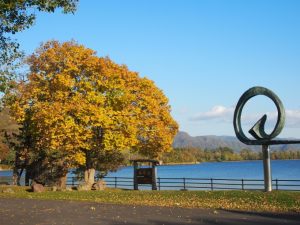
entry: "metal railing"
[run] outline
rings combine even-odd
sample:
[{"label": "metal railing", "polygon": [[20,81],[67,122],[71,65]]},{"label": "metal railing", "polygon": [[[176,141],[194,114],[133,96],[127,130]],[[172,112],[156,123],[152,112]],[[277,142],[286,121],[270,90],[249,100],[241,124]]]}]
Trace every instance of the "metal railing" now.
[{"label": "metal railing", "polygon": [[[120,188],[129,189],[133,189],[133,178],[131,177],[105,177],[104,179],[106,183],[107,186],[114,188]],[[76,186],[83,182],[83,178],[72,177],[68,177],[67,180],[66,184],[69,186]],[[96,182],[99,178],[95,177]]]},{"label": "metal railing", "polygon": [[13,180],[12,181],[12,177],[6,176],[0,176],[0,185],[3,185],[12,184]]},{"label": "metal railing", "polygon": [[[157,186],[158,190],[220,190],[264,190],[264,180],[258,179],[227,179],[205,178],[162,178],[158,177],[157,180]],[[282,179],[272,179],[272,186],[273,190],[300,191],[300,180],[292,179],[294,180]],[[108,187],[114,188],[129,189],[133,189],[133,177],[105,177],[104,179]],[[67,177],[67,186],[77,186],[83,180],[76,177]],[[12,184],[12,178],[5,176],[0,177],[0,184]],[[143,189],[151,189],[151,185],[138,185]],[[23,183],[21,178],[21,184]]]},{"label": "metal railing", "polygon": [[[264,180],[256,179],[227,179],[205,178],[162,178],[158,177],[157,180],[157,184],[158,190],[221,190],[264,190]],[[105,177],[104,179],[109,187],[129,189],[133,189],[133,178],[129,177]],[[274,179],[272,182],[273,190],[279,190],[300,191],[300,180],[291,180]],[[151,189],[151,186],[147,185],[138,185],[146,188]]]}]

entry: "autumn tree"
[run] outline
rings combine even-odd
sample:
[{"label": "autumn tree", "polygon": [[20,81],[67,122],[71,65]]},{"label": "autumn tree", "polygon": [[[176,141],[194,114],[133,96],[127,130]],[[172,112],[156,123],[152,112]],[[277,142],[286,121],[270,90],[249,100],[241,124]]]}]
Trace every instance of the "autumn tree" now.
[{"label": "autumn tree", "polygon": [[18,128],[17,123],[10,118],[8,109],[4,109],[0,111],[0,161],[3,163],[9,164],[11,161],[11,155],[9,149],[9,144],[7,141],[7,135],[9,135],[18,131]]},{"label": "autumn tree", "polygon": [[24,54],[19,50],[19,43],[11,37],[16,33],[22,31],[28,28],[34,24],[36,17],[36,12],[39,11],[50,12],[48,13],[54,12],[56,8],[62,8],[64,13],[73,13],[76,9],[76,5],[79,0],[0,0],[0,91],[3,92],[7,90],[10,80],[13,79],[16,74],[16,70],[20,64],[20,60]]},{"label": "autumn tree", "polygon": [[99,58],[94,51],[74,42],[59,43],[55,41],[44,43],[27,61],[30,67],[27,83],[21,82],[17,84],[15,89],[7,96],[7,103],[10,108],[13,117],[22,125],[30,112],[31,128],[36,137],[31,151],[42,153],[48,157],[56,153],[64,163],[67,169],[73,166],[85,165],[85,184],[90,187],[94,182],[95,170],[104,162],[103,157],[109,156],[113,158],[112,152],[118,153],[127,150],[132,150],[152,158],[159,157],[161,153],[169,150],[178,128],[177,123],[171,118],[168,100],[160,89],[155,86],[154,82],[146,78],[142,78],[135,72],[130,71],[126,66],[116,64],[108,58]]}]

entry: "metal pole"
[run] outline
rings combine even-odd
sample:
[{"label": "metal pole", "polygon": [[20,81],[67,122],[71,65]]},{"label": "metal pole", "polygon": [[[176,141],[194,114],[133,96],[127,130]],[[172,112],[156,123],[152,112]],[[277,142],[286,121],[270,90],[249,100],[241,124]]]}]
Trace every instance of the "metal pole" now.
[{"label": "metal pole", "polygon": [[268,145],[262,145],[263,158],[264,176],[264,180],[265,192],[271,192],[272,190],[272,181],[271,172],[270,155],[270,149]]},{"label": "metal pole", "polygon": [[138,190],[138,186],[137,175],[138,164],[135,160],[134,162],[134,183],[133,181],[134,186],[134,190]]},{"label": "metal pole", "polygon": [[158,187],[160,191],[161,189],[161,185],[160,178],[158,178]]},{"label": "metal pole", "polygon": [[244,190],[244,180],[242,178],[241,182],[242,180],[242,190]]}]

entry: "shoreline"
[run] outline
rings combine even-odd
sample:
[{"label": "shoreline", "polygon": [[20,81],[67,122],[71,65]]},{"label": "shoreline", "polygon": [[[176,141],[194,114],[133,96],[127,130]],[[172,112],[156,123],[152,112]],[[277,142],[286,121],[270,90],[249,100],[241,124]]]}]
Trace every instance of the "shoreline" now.
[{"label": "shoreline", "polygon": [[2,167],[1,165],[0,167],[0,171],[10,171],[14,168],[8,166]]},{"label": "shoreline", "polygon": [[[249,162],[258,161],[262,161],[262,159],[255,159],[251,160],[247,159],[249,160],[232,160],[216,161],[210,161],[194,162],[189,162],[173,163],[164,163],[160,165],[189,165],[205,163],[215,163],[232,162]],[[300,160],[300,159],[271,159],[271,161],[295,161]]]},{"label": "shoreline", "polygon": [[190,165],[201,164],[201,162],[182,162],[178,163],[163,163],[157,166],[165,166],[180,165]]}]

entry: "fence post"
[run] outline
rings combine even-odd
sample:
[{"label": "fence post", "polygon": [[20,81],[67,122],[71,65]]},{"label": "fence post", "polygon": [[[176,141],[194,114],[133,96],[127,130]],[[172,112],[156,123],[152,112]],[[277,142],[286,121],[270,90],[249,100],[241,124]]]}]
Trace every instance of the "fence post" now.
[{"label": "fence post", "polygon": [[183,178],[183,187],[184,185],[183,190],[186,190],[186,178]]},{"label": "fence post", "polygon": [[211,190],[213,191],[214,190],[213,185],[213,178],[209,179],[211,180]]},{"label": "fence post", "polygon": [[158,189],[161,190],[161,184],[159,176],[158,179]]},{"label": "fence post", "polygon": [[278,192],[278,179],[274,180],[276,181],[276,189]]},{"label": "fence post", "polygon": [[114,177],[115,188],[117,188],[117,177]]},{"label": "fence post", "polygon": [[244,190],[244,179],[242,179],[242,190]]}]

